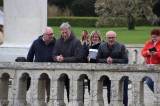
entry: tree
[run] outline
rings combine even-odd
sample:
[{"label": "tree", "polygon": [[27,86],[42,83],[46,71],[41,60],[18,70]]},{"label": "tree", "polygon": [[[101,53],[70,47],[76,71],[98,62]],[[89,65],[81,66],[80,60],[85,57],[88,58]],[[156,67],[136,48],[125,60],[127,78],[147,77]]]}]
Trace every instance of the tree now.
[{"label": "tree", "polygon": [[3,6],[3,0],[0,0],[0,6]]},{"label": "tree", "polygon": [[94,3],[95,5],[95,0],[48,0],[48,2],[51,6],[53,4],[57,6],[58,6],[61,11],[64,12],[65,9],[69,9],[71,11],[72,15],[77,16],[96,16],[94,9],[95,11]]},{"label": "tree", "polygon": [[68,4],[70,0],[48,0],[48,2],[51,6],[53,4],[59,6],[61,8],[66,8],[66,7]]},{"label": "tree", "polygon": [[96,0],[95,7],[95,12],[102,18],[100,19],[105,19],[107,17],[124,17],[128,18],[128,25],[132,25],[132,27],[129,26],[128,29],[134,29],[135,19],[138,17],[148,18],[149,19],[154,18],[154,16],[152,10],[152,1],[150,0]]},{"label": "tree", "polygon": [[153,8],[153,13],[157,15],[157,17],[160,17],[160,10],[159,12],[160,8],[160,1],[158,1],[154,3]]},{"label": "tree", "polygon": [[74,1],[70,2],[69,7],[72,12],[74,16],[96,16],[95,11],[95,6],[94,8],[95,0],[72,0]]}]

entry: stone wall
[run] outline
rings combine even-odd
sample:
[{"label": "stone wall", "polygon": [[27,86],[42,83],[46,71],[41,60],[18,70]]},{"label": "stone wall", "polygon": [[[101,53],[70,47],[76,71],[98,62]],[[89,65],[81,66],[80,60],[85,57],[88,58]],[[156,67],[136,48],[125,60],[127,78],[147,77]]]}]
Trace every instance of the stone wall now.
[{"label": "stone wall", "polygon": [[[131,99],[129,105],[132,106],[160,106],[160,65],[155,65],[119,64],[115,64],[111,65],[107,64],[101,64],[71,63],[66,64],[64,63],[58,64],[60,63],[29,63],[21,62],[23,63],[15,62],[0,62],[0,105],[3,106],[63,106],[108,106],[108,103],[106,101],[106,87],[103,86],[103,82],[105,78],[109,78],[111,81],[111,101],[110,106],[123,106],[123,82],[124,78],[128,76],[131,82],[132,86],[130,90],[131,95]],[[153,98],[149,102],[145,101],[145,95],[144,82],[147,76],[151,77],[154,82],[154,89]],[[87,90],[87,85],[83,86],[85,85],[87,80],[90,80],[90,90]],[[47,92],[50,91],[49,101],[47,103]],[[69,87],[66,86],[66,79],[69,79]],[[65,88],[68,88],[70,92],[66,92]],[[88,91],[84,94],[83,93],[83,90]],[[50,79],[50,86],[47,85]],[[66,97],[68,93],[68,98]],[[83,94],[84,96],[83,100]]]}]

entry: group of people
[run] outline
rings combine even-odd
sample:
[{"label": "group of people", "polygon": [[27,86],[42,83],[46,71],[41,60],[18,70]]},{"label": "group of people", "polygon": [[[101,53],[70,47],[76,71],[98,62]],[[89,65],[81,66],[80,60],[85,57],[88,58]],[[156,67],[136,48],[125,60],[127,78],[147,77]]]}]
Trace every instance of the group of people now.
[{"label": "group of people", "polygon": [[108,31],[106,34],[106,42],[102,42],[102,40],[100,32],[96,30],[91,32],[90,36],[89,36],[87,31],[85,30],[82,31],[82,39],[78,40],[72,30],[70,25],[66,22],[61,24],[60,29],[61,33],[61,37],[60,38],[56,40],[54,35],[54,30],[50,27],[46,27],[44,32],[42,36],[41,34],[36,40],[34,40],[29,50],[27,57],[27,61],[30,62],[55,62],[62,63],[66,62],[73,63],[79,63],[83,62],[88,63],[105,63],[109,64],[114,63],[128,63],[128,58],[124,44],[120,43],[116,41],[116,33],[113,31]]},{"label": "group of people", "polygon": [[[60,28],[61,36],[56,41],[54,30],[50,27],[46,27],[44,31],[43,35],[41,35],[35,40],[33,42],[29,50],[27,57],[27,61],[30,62],[45,62],[72,63],[82,63],[80,62],[89,63],[96,63],[117,64],[127,64],[128,62],[128,57],[125,46],[123,43],[117,42],[117,37],[116,32],[112,31],[107,31],[105,37],[106,37],[106,41],[102,41],[101,34],[100,32],[96,30],[92,31],[89,35],[87,30],[82,30],[81,36],[81,40],[78,40],[73,32],[71,27],[69,23],[66,22],[61,24]],[[151,35],[152,39],[146,43],[145,47],[142,50],[142,54],[146,59],[146,64],[160,64],[160,32],[158,29],[154,29],[151,31]],[[124,105],[127,106],[128,104],[128,76],[124,81]],[[108,78],[108,81],[104,82],[104,85],[107,86],[108,94],[108,103],[110,103],[110,88],[111,82]],[[149,51],[149,49],[155,47],[157,51]],[[51,85],[48,85],[48,87],[46,85],[46,89]],[[152,84],[150,87],[153,86],[153,81]]]},{"label": "group of people", "polygon": [[[102,40],[100,32],[96,30],[92,32],[91,33],[89,37],[88,32],[89,31],[83,30],[82,33],[82,39],[78,40],[72,30],[70,25],[66,22],[61,24],[60,29],[61,34],[60,38],[56,40],[54,35],[54,30],[50,27],[46,27],[44,31],[43,35],[41,35],[35,40],[33,42],[29,50],[27,57],[27,62],[50,62],[67,63],[65,62],[72,63],[79,63],[83,62],[88,63],[98,63],[96,62],[103,63],[111,64],[114,63],[124,63],[124,64],[128,63],[128,58],[124,44],[120,43],[116,41],[116,33],[113,31],[108,31],[106,34],[106,42],[102,42]],[[110,88],[111,82],[108,78],[108,81],[104,82],[104,85],[107,86],[108,94],[108,103],[110,103]],[[46,85],[47,97],[49,100],[49,95],[50,91],[49,89],[50,85],[50,81],[49,79]],[[64,84],[67,86],[69,84]],[[69,92],[69,89],[66,91]],[[68,81],[64,82],[68,83]],[[128,84],[127,82],[127,86],[128,88]],[[69,94],[67,94],[68,98]]]}]

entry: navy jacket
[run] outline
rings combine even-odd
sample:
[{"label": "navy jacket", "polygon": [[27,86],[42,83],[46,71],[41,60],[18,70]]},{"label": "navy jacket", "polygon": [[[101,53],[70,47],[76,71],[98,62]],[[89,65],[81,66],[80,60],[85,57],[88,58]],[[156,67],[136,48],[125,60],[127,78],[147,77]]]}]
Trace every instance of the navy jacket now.
[{"label": "navy jacket", "polygon": [[54,49],[56,39],[54,38],[47,46],[45,43],[42,38],[43,38],[43,35],[39,36],[36,40],[35,39],[31,46],[28,53],[27,58],[27,62],[34,62],[32,61],[37,62],[53,62],[52,54]]}]

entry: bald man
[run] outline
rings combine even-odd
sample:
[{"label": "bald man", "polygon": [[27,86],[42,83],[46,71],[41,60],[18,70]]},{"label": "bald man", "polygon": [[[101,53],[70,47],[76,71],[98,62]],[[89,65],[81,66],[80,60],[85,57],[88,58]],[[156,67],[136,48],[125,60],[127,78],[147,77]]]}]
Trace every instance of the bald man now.
[{"label": "bald man", "polygon": [[37,62],[53,62],[53,60],[52,55],[55,44],[55,42],[56,40],[54,36],[54,32],[52,28],[50,27],[46,27],[42,36],[41,34],[36,40],[34,40],[29,50],[27,57],[27,62],[34,62],[32,61]]},{"label": "bald man", "polygon": [[[123,43],[117,42],[116,36],[116,32],[112,31],[108,31],[106,34],[106,42],[101,43],[100,47],[99,45],[98,53],[96,58],[97,62],[101,63],[112,64],[127,64],[128,62],[128,56],[126,52],[126,49]],[[124,79],[124,84],[123,91],[124,89],[123,96],[123,102],[124,106],[128,106],[128,82],[129,78],[126,76]],[[106,78],[104,81],[104,86],[108,86],[107,87],[108,95],[107,93],[108,99],[108,103],[110,103],[110,96],[111,82],[109,78]]]},{"label": "bald man", "polygon": [[100,46],[98,50],[97,58],[97,62],[102,63],[113,64],[111,63],[124,64],[128,63],[128,57],[126,52],[126,48],[125,48],[124,44],[123,44],[119,42],[117,42],[116,37],[116,33],[113,31],[108,31],[106,34],[106,42],[103,42]]}]

